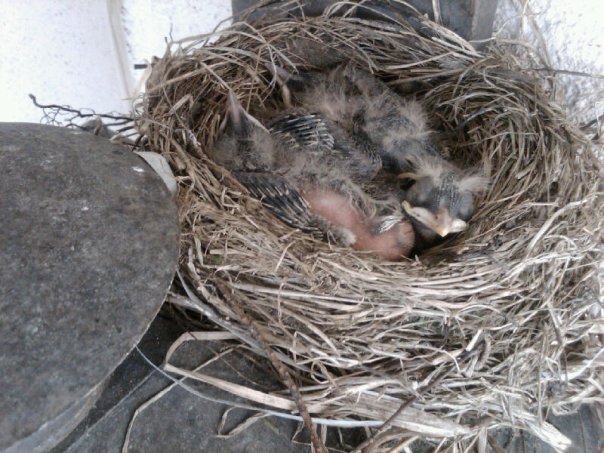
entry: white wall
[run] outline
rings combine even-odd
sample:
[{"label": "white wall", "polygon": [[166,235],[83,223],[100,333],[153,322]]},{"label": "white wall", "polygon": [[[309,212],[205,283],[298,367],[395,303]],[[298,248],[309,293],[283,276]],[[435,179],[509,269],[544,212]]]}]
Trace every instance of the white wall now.
[{"label": "white wall", "polygon": [[[89,107],[101,112],[129,110],[128,98],[142,72],[133,70],[133,65],[163,54],[166,37],[171,36],[175,39],[211,31],[220,21],[231,16],[230,1],[226,0],[0,0],[0,31],[2,38],[0,50],[0,121],[39,121],[41,114],[31,103],[27,94],[35,93],[41,102],[67,104],[80,108]],[[518,12],[525,0],[499,0],[496,27],[500,35],[525,38],[540,44],[529,19],[519,20],[521,12],[527,13],[543,33],[543,43],[550,56],[552,66],[559,69],[604,74],[604,28],[599,24],[604,18],[604,0],[530,0],[528,10]],[[563,92],[568,98],[570,111],[577,121],[592,119],[595,115],[603,113],[604,80],[581,77],[561,76]]]},{"label": "white wall", "polygon": [[122,0],[123,6],[121,10],[123,25],[127,39],[128,54],[132,62],[141,63],[153,56],[161,56],[165,50],[165,38],[170,36],[175,40],[187,37],[210,32],[222,21],[228,18],[232,15],[230,0],[166,0],[162,1],[154,0]]},{"label": "white wall", "polygon": [[552,68],[592,74],[597,77],[590,77],[575,75],[558,75],[559,84],[572,118],[578,123],[589,121],[604,113],[604,28],[601,24],[604,20],[604,0],[530,0],[527,7],[524,1],[514,0],[499,0],[495,23],[495,31],[499,36],[525,40],[539,49],[546,51]]},{"label": "white wall", "polygon": [[133,70],[133,64],[163,53],[165,46],[164,38],[171,33],[174,38],[182,38],[193,34],[210,32],[219,21],[231,16],[230,0],[0,0],[0,121],[17,121],[40,122],[42,112],[32,105],[27,93],[34,93],[42,103],[68,104],[76,108],[90,108],[102,113],[113,111],[128,112],[130,104],[128,99],[140,73]]},{"label": "white wall", "polygon": [[129,105],[121,99],[127,97],[120,73],[115,49],[112,40],[105,0],[22,0],[0,0],[0,30],[2,41],[0,48],[0,121],[20,121],[39,122],[41,115],[40,111],[32,105],[27,93],[34,93],[40,102],[66,104],[79,107],[90,107],[100,111],[123,110]]}]

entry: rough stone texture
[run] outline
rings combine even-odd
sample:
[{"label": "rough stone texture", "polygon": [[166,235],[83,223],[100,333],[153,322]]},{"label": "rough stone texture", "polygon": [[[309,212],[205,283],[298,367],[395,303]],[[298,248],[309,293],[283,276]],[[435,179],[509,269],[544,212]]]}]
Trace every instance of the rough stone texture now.
[{"label": "rough stone texture", "polygon": [[[475,41],[487,39],[491,37],[494,16],[497,5],[497,0],[449,0],[439,2],[440,8],[440,21],[446,26],[468,40]],[[319,15],[326,7],[337,2],[337,0],[305,0],[304,5],[304,14],[311,16]],[[435,15],[432,1],[420,0],[408,0],[408,3],[415,7],[420,13],[429,15],[434,20]],[[259,2],[256,0],[232,0],[233,15],[237,17],[243,10]],[[389,9],[405,13],[404,6],[392,4],[390,8],[384,2],[374,1],[367,3],[378,9],[382,10],[387,14]],[[278,6],[272,5],[268,8],[278,8]],[[358,14],[363,15],[362,11]]]},{"label": "rough stone texture", "polygon": [[[70,451],[103,451],[120,451],[124,438],[129,420],[137,406],[167,385],[168,381],[159,376],[156,370],[148,364],[141,354],[145,355],[153,364],[161,363],[170,344],[180,336],[185,330],[172,320],[160,314],[155,319],[137,346],[103,384],[103,390],[96,403],[82,422],[62,441],[50,452],[55,453]],[[103,449],[104,444],[107,448]]]},{"label": "rough stone texture", "polygon": [[[125,451],[153,453],[157,452],[186,453],[194,452],[253,453],[267,452],[300,453],[311,452],[305,432],[296,436],[297,443],[291,441],[298,426],[297,422],[271,417],[263,418],[241,432],[227,438],[217,436],[221,417],[230,406],[202,398],[178,387],[173,387],[141,411],[134,420]],[[142,359],[141,355],[136,349],[117,369],[95,407],[74,433],[54,449],[51,453],[76,453],[85,452],[118,453],[123,451],[127,430],[136,409],[173,383]],[[250,385],[262,390],[282,388],[266,373],[267,365],[263,362],[253,362],[236,352],[227,354],[205,367],[202,372],[233,382]],[[152,363],[160,365],[171,342],[184,330],[172,319],[159,315],[139,345],[139,349]],[[227,343],[213,342],[209,343],[193,342],[181,347],[172,363],[192,368],[202,363],[228,347]],[[206,398],[242,403],[246,402],[211,386],[189,382],[185,382]],[[229,414],[224,431],[228,431],[251,415],[251,411],[236,409]],[[349,451],[351,446],[359,443],[360,430],[343,431],[348,446],[338,451]],[[330,430],[329,443],[334,446],[339,445],[335,432]]]},{"label": "rough stone texture", "polygon": [[604,452],[604,409],[599,405],[592,406],[584,405],[576,413],[562,416],[551,416],[548,420],[564,434],[571,439],[573,443],[566,453],[579,453],[600,452]]},{"label": "rough stone texture", "polygon": [[90,134],[56,127],[30,124],[0,123],[0,292],[0,415],[0,450],[33,452],[49,450],[85,414],[102,382],[136,344],[161,306],[177,264],[178,238],[176,207],[161,179],[138,157],[122,147]]}]

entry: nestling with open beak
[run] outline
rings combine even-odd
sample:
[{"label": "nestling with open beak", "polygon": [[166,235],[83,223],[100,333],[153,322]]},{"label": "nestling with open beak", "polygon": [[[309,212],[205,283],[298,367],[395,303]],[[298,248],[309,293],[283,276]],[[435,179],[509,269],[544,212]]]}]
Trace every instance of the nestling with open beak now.
[{"label": "nestling with open beak", "polygon": [[[371,201],[351,178],[349,173],[354,170],[342,164],[340,152],[330,153],[332,137],[325,125],[314,124],[312,133],[309,128],[314,122],[300,117],[282,118],[272,124],[270,131],[240,105],[234,95],[230,92],[226,117],[221,126],[220,135],[209,155],[214,161],[230,170],[237,179],[277,217],[289,225],[312,233],[321,232],[342,244],[363,251],[368,251],[379,257],[389,260],[399,260],[408,255],[413,247],[414,237],[412,226],[407,221],[377,218],[371,207]],[[299,137],[313,137],[309,143]],[[303,125],[302,130],[295,125],[296,121]]]},{"label": "nestling with open beak", "polygon": [[427,125],[425,112],[419,103],[401,98],[383,82],[364,71],[345,69],[345,75],[360,91],[366,106],[362,117],[360,129],[381,151],[383,167],[387,172],[397,174],[399,179],[409,179],[414,183],[404,192],[402,204],[404,210],[412,221],[416,232],[416,251],[420,251],[437,243],[449,235],[462,232],[467,228],[467,223],[474,213],[476,196],[488,188],[488,179],[476,172],[465,171],[443,158],[438,149],[431,140],[431,132]]},{"label": "nestling with open beak", "polygon": [[416,101],[403,99],[383,82],[365,71],[346,63],[325,73],[311,72],[292,74],[280,68],[271,69],[282,88],[285,104],[299,103],[305,108],[316,110],[351,134],[354,145],[359,149],[370,150],[378,155],[384,175],[383,180],[388,180],[388,174],[412,181],[413,185],[407,190],[400,191],[404,210],[411,219],[416,231],[416,252],[434,244],[451,233],[463,231],[474,211],[475,196],[487,188],[486,178],[474,173],[463,171],[443,158],[430,138],[431,132],[427,125],[426,116],[420,104]]},{"label": "nestling with open beak", "polygon": [[488,185],[487,179],[480,175],[462,171],[443,158],[428,155],[413,158],[409,172],[399,174],[399,177],[413,180],[413,185],[404,193],[402,204],[403,208],[413,223],[416,233],[416,250],[420,251],[439,242],[450,234],[459,233],[467,229],[467,223],[474,213],[476,196],[487,189]]}]

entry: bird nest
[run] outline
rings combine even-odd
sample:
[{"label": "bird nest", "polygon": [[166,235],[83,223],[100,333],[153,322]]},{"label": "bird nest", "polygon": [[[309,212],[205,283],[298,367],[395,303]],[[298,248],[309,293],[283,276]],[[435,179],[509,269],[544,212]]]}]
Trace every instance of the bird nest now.
[{"label": "bird nest", "polygon": [[[299,388],[301,398],[252,393],[248,397],[278,410],[294,410],[302,403],[316,422],[356,422],[373,428],[387,421],[373,445],[378,450],[417,433],[427,438],[475,439],[492,427],[505,425],[528,429],[560,449],[567,440],[542,419],[546,410],[565,413],[584,401],[601,400],[602,326],[598,271],[604,210],[597,194],[602,172],[588,140],[550,99],[551,82],[521,67],[515,59],[495,48],[484,54],[450,31],[418,15],[410,21],[393,15],[383,21],[356,18],[345,2],[314,18],[289,16],[250,24],[237,23],[213,34],[172,43],[164,56],[153,64],[137,124],[149,147],[166,156],[178,179],[181,234],[180,272],[192,307],[196,307],[261,356],[269,356],[287,386]],[[322,241],[280,223],[225,170],[207,158],[223,118],[230,89],[250,112],[280,106],[278,87],[269,68],[274,64],[290,70],[321,69],[342,60],[355,62],[404,95],[412,95],[425,105],[433,129],[440,132],[448,157],[462,167],[484,167],[491,183],[465,233],[407,261],[393,263]]]}]

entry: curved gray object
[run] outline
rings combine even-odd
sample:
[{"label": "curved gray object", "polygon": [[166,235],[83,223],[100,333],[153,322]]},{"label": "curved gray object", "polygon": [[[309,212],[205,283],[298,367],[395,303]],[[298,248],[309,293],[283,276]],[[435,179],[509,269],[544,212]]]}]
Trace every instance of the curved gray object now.
[{"label": "curved gray object", "polygon": [[176,205],[162,181],[143,160],[125,148],[88,133],[56,127],[31,124],[3,123],[0,127],[0,390],[0,451],[46,451],[62,439],[81,419],[94,402],[101,383],[139,341],[161,306],[176,268],[178,257],[178,230]]}]

